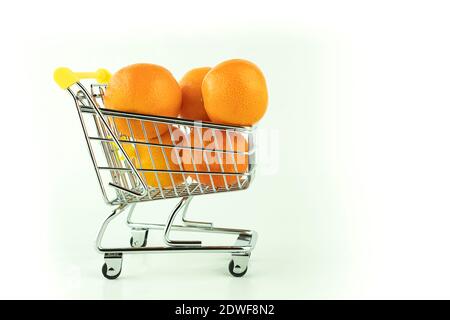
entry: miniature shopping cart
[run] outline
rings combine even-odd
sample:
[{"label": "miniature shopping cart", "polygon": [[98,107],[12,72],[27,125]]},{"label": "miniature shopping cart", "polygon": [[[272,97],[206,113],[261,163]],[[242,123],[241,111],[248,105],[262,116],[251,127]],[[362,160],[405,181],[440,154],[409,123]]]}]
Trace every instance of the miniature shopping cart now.
[{"label": "miniature shopping cart", "polygon": [[[116,207],[104,221],[98,233],[96,244],[97,250],[104,255],[103,275],[108,279],[115,279],[121,274],[123,254],[131,253],[186,252],[207,252],[230,253],[229,273],[239,278],[247,272],[250,255],[256,244],[257,236],[256,231],[213,227],[212,223],[189,220],[186,215],[190,202],[194,196],[247,189],[253,179],[255,170],[255,156],[254,131],[252,127],[229,126],[191,121],[178,118],[160,117],[109,110],[103,107],[103,97],[110,74],[104,68],[92,73],[76,73],[67,68],[58,68],[53,76],[60,87],[69,91],[73,98],[104,200],[108,204]],[[244,136],[248,145],[246,151],[232,150],[225,148],[213,148],[179,145],[173,136],[175,129],[187,134],[207,128],[214,135],[220,135],[229,139],[234,133]],[[205,170],[197,170],[194,162],[194,170],[185,170],[179,156],[180,152],[199,153],[206,157],[210,153],[232,153],[232,160],[239,153],[244,154],[248,161],[244,170],[238,170],[237,165],[233,163],[234,170],[224,170],[224,164],[220,163],[220,170],[213,170],[207,165]],[[170,198],[181,198],[170,214],[166,223],[149,223],[137,222],[132,219],[133,211],[137,203]],[[102,240],[111,221],[126,211],[128,213],[127,224],[131,229],[130,246],[116,247],[103,247]],[[202,232],[237,235],[236,242],[232,245],[203,245],[201,241],[183,240],[174,240],[171,236],[171,230],[179,231]],[[141,166],[139,156],[132,155],[137,148],[148,148],[150,159],[154,150],[160,148],[163,152],[166,167],[149,169]],[[147,245],[149,229],[163,230],[163,245]],[[174,150],[176,167],[169,165],[165,151]],[[125,122],[129,129],[128,135],[123,136],[117,126],[118,121]],[[81,83],[81,79],[96,79],[96,83],[90,84],[90,90]],[[170,185],[163,185],[158,178],[164,174],[170,177]],[[170,143],[161,139],[162,131],[167,131],[170,136]],[[150,184],[146,181],[149,175],[155,175],[157,183]],[[136,126],[144,135],[144,139],[135,138]],[[147,135],[149,128],[154,130],[157,138],[150,139]],[[174,177],[182,175],[182,183],[175,183]],[[180,223],[175,224],[175,219],[181,213]],[[201,177],[210,178],[206,184]],[[218,179],[223,179],[223,183],[217,183]]]}]

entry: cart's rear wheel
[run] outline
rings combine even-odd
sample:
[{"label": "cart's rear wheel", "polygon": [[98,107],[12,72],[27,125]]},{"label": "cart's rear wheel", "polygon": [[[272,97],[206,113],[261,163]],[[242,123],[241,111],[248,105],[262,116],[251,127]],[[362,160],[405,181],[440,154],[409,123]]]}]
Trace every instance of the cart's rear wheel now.
[{"label": "cart's rear wheel", "polygon": [[251,255],[233,255],[228,267],[230,274],[234,276],[235,277],[241,277],[245,275],[248,270],[248,263],[250,256]]},{"label": "cart's rear wheel", "polygon": [[148,229],[133,229],[132,231],[132,235],[130,239],[130,246],[133,247],[145,247],[147,244],[148,233]]}]

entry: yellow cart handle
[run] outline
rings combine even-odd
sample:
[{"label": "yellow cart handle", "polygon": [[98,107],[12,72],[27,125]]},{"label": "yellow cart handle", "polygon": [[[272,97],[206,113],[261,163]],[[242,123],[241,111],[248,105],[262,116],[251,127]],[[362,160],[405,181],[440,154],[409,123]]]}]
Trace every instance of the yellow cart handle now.
[{"label": "yellow cart handle", "polygon": [[103,84],[107,84],[112,75],[105,69],[99,69],[95,72],[73,72],[70,68],[61,67],[54,70],[54,80],[62,89],[66,89],[82,79],[90,79],[88,78],[96,79],[98,83]]}]

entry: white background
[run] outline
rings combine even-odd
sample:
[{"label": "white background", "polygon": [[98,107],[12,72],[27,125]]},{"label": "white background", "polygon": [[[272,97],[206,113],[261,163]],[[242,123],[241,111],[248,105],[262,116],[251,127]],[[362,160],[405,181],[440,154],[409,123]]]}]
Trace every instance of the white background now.
[{"label": "white background", "polygon": [[[69,4],[62,1],[10,2],[0,11],[2,112],[1,116],[3,197],[0,237],[2,245],[0,298],[297,298],[450,298],[449,218],[450,154],[448,146],[450,107],[450,8],[447,1],[179,1],[128,1],[115,5],[113,1],[78,1]],[[194,198],[193,218],[214,220],[217,224],[253,228],[261,234],[247,275],[239,280],[227,275],[227,255],[169,255],[125,256],[122,275],[117,281],[105,281],[100,272],[102,257],[95,252],[93,244],[98,226],[110,209],[102,202],[71,98],[53,83],[52,70],[61,65],[84,71],[105,67],[113,71],[132,62],[149,62],[164,65],[179,79],[189,68],[214,64],[235,56],[252,60],[264,70],[269,86],[270,106],[259,128],[274,131],[279,142],[272,153],[278,161],[276,173],[259,172],[254,184],[246,192]],[[143,219],[163,220],[174,201],[144,204],[139,214]],[[117,224],[110,237],[126,243],[129,231]]]}]

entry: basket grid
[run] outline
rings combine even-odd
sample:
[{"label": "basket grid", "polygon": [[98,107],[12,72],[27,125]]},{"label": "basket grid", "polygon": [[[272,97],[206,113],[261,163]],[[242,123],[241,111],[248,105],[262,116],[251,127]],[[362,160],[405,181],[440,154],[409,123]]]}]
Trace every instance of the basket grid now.
[{"label": "basket grid", "polygon": [[[175,118],[150,116],[120,112],[104,108],[103,100],[105,85],[91,85],[91,100],[80,90],[76,95],[76,101],[85,134],[105,199],[110,204],[138,202],[242,190],[247,189],[254,174],[254,164],[255,148],[253,128],[228,126]],[[186,154],[192,161],[192,168],[186,168],[183,161]],[[92,106],[90,101],[94,101],[105,121],[104,123]],[[108,194],[106,185],[114,186],[115,198]],[[201,144],[191,143],[193,134],[198,136]],[[245,140],[245,147],[241,148],[236,144]],[[110,133],[109,129],[115,135],[116,141]],[[200,156],[200,165],[196,162]],[[143,197],[142,191],[146,191]]]}]

